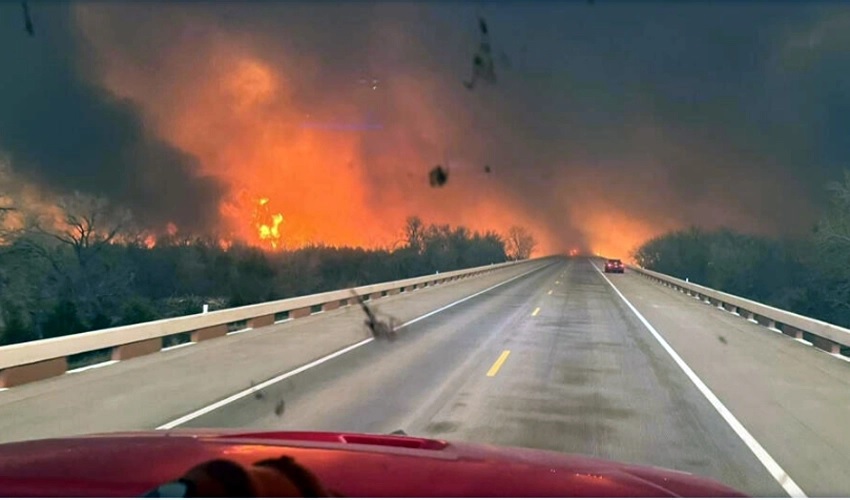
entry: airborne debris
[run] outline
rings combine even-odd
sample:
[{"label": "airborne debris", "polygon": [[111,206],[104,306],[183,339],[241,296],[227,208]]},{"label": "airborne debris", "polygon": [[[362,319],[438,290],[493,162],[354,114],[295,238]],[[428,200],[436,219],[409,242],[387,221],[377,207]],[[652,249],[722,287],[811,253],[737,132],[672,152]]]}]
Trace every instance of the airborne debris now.
[{"label": "airborne debris", "polygon": [[436,165],[429,173],[429,180],[431,187],[441,187],[447,183],[448,177],[448,170],[440,165]]},{"label": "airborne debris", "polygon": [[467,89],[472,90],[475,86],[477,80],[480,79],[492,83],[496,82],[495,68],[492,57],[489,36],[489,31],[486,22],[483,18],[479,18],[479,27],[481,34],[481,38],[478,49],[473,58],[473,68],[471,80],[463,82]]},{"label": "airborne debris", "polygon": [[285,402],[282,398],[275,406],[274,411],[275,415],[279,417],[283,415],[285,411]]},{"label": "airborne debris", "polygon": [[364,299],[353,290],[350,291],[359,304],[368,318],[363,322],[369,329],[373,336],[377,340],[386,340],[391,342],[396,340],[397,336],[397,330],[395,327],[395,319],[390,317],[388,321],[380,320],[377,316],[365,302]]},{"label": "airborne debris", "polygon": [[254,390],[254,388],[257,384],[252,380],[250,383],[249,389],[253,390],[253,395],[256,400],[261,400],[265,398],[265,394],[260,390]]},{"label": "airborne debris", "polygon": [[484,167],[484,171],[489,174],[492,171],[490,166],[489,165],[485,165]]},{"label": "airborne debris", "polygon": [[30,36],[34,36],[34,28],[30,14],[27,1],[22,1],[22,8],[24,17],[25,25],[25,29]]},{"label": "airborne debris", "polygon": [[403,430],[401,428],[390,433],[392,435],[398,435],[407,436],[407,433]]},{"label": "airborne debris", "polygon": [[718,340],[723,344],[727,344],[728,343],[725,337],[721,335],[722,336],[718,336]]}]

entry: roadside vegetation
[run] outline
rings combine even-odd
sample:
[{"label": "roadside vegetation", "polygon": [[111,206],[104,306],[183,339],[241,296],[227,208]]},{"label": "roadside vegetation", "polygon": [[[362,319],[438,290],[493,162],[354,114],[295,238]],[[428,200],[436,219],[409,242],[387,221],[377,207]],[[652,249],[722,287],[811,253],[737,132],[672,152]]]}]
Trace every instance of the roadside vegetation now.
[{"label": "roadside vegetation", "polygon": [[478,233],[463,227],[427,224],[417,217],[409,217],[400,242],[391,249],[338,248],[320,245],[274,252],[238,244],[223,244],[213,237],[178,235],[162,236],[153,241],[142,232],[133,232],[130,215],[113,209],[103,200],[79,194],[61,200],[58,214],[50,214],[51,220],[23,215],[13,206],[0,206],[0,227],[6,228],[0,238],[0,344],[11,344],[201,312],[205,303],[213,310],[501,262],[529,256],[535,247],[534,238],[523,228],[513,228],[509,240],[494,232]]},{"label": "roadside vegetation", "polygon": [[634,254],[635,261],[643,267],[753,300],[850,328],[850,173],[842,183],[834,183],[829,186],[830,199],[822,217],[811,233],[795,238],[782,239],[746,234],[731,229],[705,230],[694,227],[665,234],[644,243]]}]

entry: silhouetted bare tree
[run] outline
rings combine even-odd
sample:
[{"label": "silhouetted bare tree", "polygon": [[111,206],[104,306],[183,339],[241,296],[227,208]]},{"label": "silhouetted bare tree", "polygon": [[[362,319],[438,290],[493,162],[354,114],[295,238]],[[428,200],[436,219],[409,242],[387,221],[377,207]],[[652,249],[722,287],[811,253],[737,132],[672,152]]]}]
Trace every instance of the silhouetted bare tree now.
[{"label": "silhouetted bare tree", "polygon": [[507,256],[512,260],[520,260],[529,258],[537,246],[537,241],[531,232],[527,228],[520,226],[512,226],[508,231],[505,243]]}]

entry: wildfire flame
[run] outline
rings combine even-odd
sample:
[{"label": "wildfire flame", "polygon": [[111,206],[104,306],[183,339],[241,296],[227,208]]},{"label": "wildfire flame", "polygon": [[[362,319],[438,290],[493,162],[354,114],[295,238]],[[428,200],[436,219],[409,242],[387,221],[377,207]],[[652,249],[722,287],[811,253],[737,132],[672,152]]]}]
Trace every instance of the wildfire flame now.
[{"label": "wildfire flame", "polygon": [[[325,88],[324,57],[283,46],[270,59],[262,39],[231,35],[210,24],[202,36],[185,38],[156,55],[153,72],[134,64],[125,40],[117,36],[110,18],[121,13],[82,5],[76,9],[86,35],[103,65],[101,84],[114,94],[140,104],[157,135],[199,159],[199,173],[222,181],[227,193],[220,206],[221,233],[234,240],[267,249],[294,248],[317,242],[335,246],[360,246],[371,248],[392,245],[407,216],[418,215],[430,221],[465,225],[471,229],[504,231],[513,224],[527,226],[539,240],[541,253],[554,247],[541,222],[530,215],[495,185],[475,190],[475,196],[466,195],[468,189],[483,187],[473,174],[453,177],[452,190],[431,191],[417,172],[426,158],[434,158],[434,145],[446,143],[474,122],[440,110],[447,107],[438,82],[418,76],[430,74],[425,70],[399,73],[393,85],[368,90],[369,99],[360,99],[359,89],[348,92],[342,80],[333,82],[340,92],[313,92]],[[399,126],[370,130],[332,130],[302,126],[304,122],[349,120],[362,116],[367,110]],[[470,150],[490,154],[488,142],[483,141]],[[260,195],[285,192],[286,198],[268,200]]]},{"label": "wildfire flame", "polygon": [[258,206],[254,216],[254,224],[256,228],[259,239],[263,242],[268,243],[271,249],[277,249],[281,242],[281,234],[280,227],[284,220],[282,213],[272,213],[269,204],[270,198],[260,198],[258,201]]}]

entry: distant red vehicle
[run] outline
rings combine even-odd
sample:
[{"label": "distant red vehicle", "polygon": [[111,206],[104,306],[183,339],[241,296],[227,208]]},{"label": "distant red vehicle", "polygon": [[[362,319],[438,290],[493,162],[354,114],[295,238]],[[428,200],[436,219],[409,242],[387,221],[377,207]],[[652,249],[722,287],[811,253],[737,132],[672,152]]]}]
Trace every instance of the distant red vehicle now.
[{"label": "distant red vehicle", "polygon": [[604,271],[607,273],[624,273],[624,266],[621,260],[617,259],[608,259],[605,264]]},{"label": "distant red vehicle", "polygon": [[349,434],[322,432],[265,432],[180,430],[98,435],[0,444],[0,497],[64,497],[187,496],[187,480],[175,481],[196,465],[214,459],[225,459],[244,468],[263,460],[287,456],[311,473],[325,491],[344,497],[620,497],[740,497],[744,495],[713,480],[661,468],[637,466],[584,457],[536,450],[456,443],[398,435]]}]

